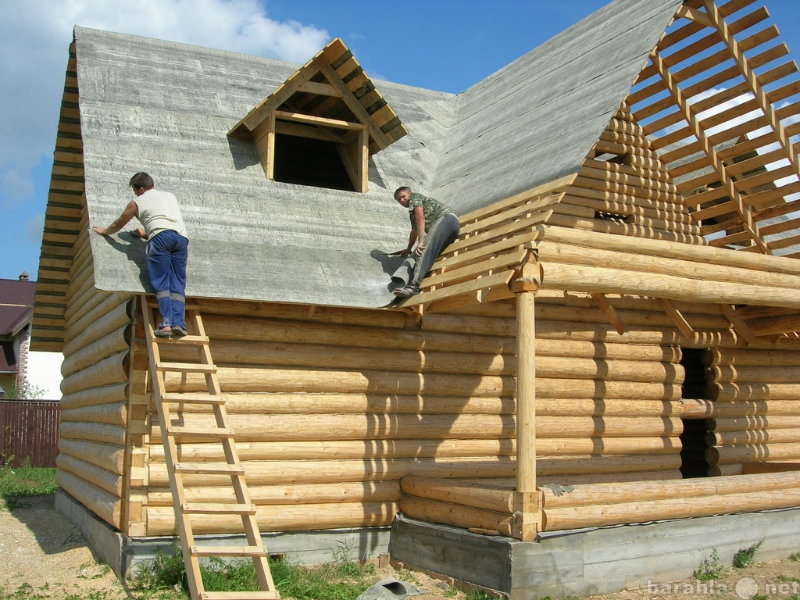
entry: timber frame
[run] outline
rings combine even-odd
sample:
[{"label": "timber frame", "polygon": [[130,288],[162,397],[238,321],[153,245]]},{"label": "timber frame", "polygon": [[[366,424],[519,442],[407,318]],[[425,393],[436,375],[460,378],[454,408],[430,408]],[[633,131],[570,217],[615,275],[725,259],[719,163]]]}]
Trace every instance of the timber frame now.
[{"label": "timber frame", "polygon": [[245,136],[249,133],[256,144],[266,176],[270,179],[276,178],[276,137],[281,134],[330,142],[335,145],[355,191],[365,193],[368,187],[368,161],[371,156],[408,133],[393,110],[377,90],[341,39],[336,38],[231,129],[230,136]]},{"label": "timber frame", "polygon": [[[764,339],[797,339],[800,328],[800,263],[785,258],[799,258],[800,200],[790,198],[800,190],[800,163],[790,138],[800,133],[798,124],[784,126],[781,121],[800,113],[798,101],[776,110],[774,104],[795,95],[797,65],[791,60],[758,76],[754,69],[788,54],[785,44],[762,51],[761,46],[779,35],[774,25],[739,42],[734,35],[766,18],[766,9],[757,10],[728,25],[723,18],[746,7],[752,0],[733,0],[718,8],[712,0],[686,0],[601,139],[587,156],[582,171],[463,216],[461,236],[438,259],[418,294],[400,306],[423,315],[516,297],[518,356],[518,464],[515,484],[457,482],[448,495],[451,502],[470,504],[484,496],[500,494],[493,507],[508,506],[510,511],[450,520],[451,524],[483,523],[479,527],[532,542],[540,531],[560,528],[548,506],[560,507],[560,497],[536,486],[535,381],[535,294],[540,290],[587,293],[620,336],[628,330],[607,297],[631,295],[655,298],[683,338],[701,340],[704,335],[675,307],[680,301],[714,304],[745,344]],[[663,211],[669,196],[673,211],[682,208],[690,218],[684,233],[660,232],[657,219],[647,216],[648,203]],[[745,475],[753,489],[800,482],[800,474]],[[408,493],[435,498],[440,494],[436,482],[416,479],[403,485]],[[713,495],[718,483],[680,482],[691,496]],[[707,116],[710,109],[740,95],[746,99],[736,107]],[[617,524],[643,518],[620,509],[627,516],[607,517],[604,524]],[[692,418],[714,418],[716,408],[708,404]],[[734,80],[732,86],[705,98],[710,87]],[[577,199],[587,210],[582,221],[570,207]],[[682,513],[686,517],[707,515],[699,505]],[[711,46],[721,49],[702,60],[692,58]],[[570,522],[569,527],[598,524],[595,514],[585,522]],[[602,491],[591,489],[587,509]],[[780,506],[793,506],[798,497],[779,501]],[[739,124],[741,116],[753,110],[756,116]],[[776,239],[772,235],[788,231],[794,234]],[[408,501],[412,514],[423,514]],[[646,197],[662,200],[657,207]],[[767,169],[772,162],[783,166]],[[681,71],[669,71],[680,63]]]},{"label": "timber frame", "polygon": [[[799,506],[800,283],[797,156],[791,139],[798,134],[797,66],[754,1],[665,0],[662,4],[616,1],[585,22],[582,34],[610,48],[623,32],[607,15],[642,16],[615,65],[587,69],[584,38],[576,34],[508,66],[520,85],[501,102],[502,77],[481,82],[465,100],[442,93],[386,83],[387,103],[340,40],[335,40],[303,67],[180,46],[78,27],[68,64],[43,241],[33,329],[35,348],[65,352],[58,486],[123,536],[167,538],[177,532],[168,467],[148,377],[147,334],[131,300],[148,292],[141,276],[143,246],[120,235],[102,239],[88,235],[90,222],[118,210],[118,192],[132,156],[145,153],[187,202],[187,228],[198,237],[190,300],[201,313],[261,533],[274,536],[278,553],[282,535],[296,532],[387,531],[400,512],[414,519],[532,542],[553,531]],[[380,251],[398,231],[390,188],[411,169],[428,170],[420,182],[432,196],[466,190],[460,236],[439,258],[417,296],[386,307],[390,259]],[[285,135],[339,144],[352,189],[275,182],[276,137]],[[569,95],[555,85],[546,111],[514,112],[545,65],[554,78],[561,75],[554,53],[581,67]],[[169,81],[186,112],[164,106],[164,95],[155,86],[134,99],[123,94],[118,71],[148,82],[155,58],[171,56]],[[574,119],[570,139],[557,135],[582,86],[595,90],[594,120]],[[191,473],[184,483],[192,500],[226,502],[231,488]],[[165,374],[164,393],[204,393],[202,374]],[[696,424],[702,440],[692,457],[702,475],[684,475],[683,432]],[[186,364],[187,343],[164,343],[164,361]],[[370,227],[354,228],[343,206],[356,199]],[[197,533],[227,536],[228,521],[205,519]],[[214,455],[200,442],[189,439],[181,451],[202,459]],[[520,127],[526,133],[503,147],[491,142]],[[698,394],[683,393],[691,369],[699,373]],[[214,82],[198,98],[197,72]],[[484,162],[479,145],[503,149]],[[186,407],[185,417],[210,418],[198,407]],[[548,143],[532,148],[541,128]]]}]

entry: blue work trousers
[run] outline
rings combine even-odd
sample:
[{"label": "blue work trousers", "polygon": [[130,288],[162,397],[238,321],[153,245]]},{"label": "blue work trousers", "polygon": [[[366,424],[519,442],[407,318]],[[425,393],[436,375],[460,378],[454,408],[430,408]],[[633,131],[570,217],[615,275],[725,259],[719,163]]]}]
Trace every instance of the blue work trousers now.
[{"label": "blue work trousers", "polygon": [[188,256],[188,240],[173,230],[167,230],[159,233],[153,238],[148,241],[146,254],[149,277],[155,293],[162,319],[160,327],[175,326],[186,328],[185,317],[185,292],[187,279],[186,275]]}]

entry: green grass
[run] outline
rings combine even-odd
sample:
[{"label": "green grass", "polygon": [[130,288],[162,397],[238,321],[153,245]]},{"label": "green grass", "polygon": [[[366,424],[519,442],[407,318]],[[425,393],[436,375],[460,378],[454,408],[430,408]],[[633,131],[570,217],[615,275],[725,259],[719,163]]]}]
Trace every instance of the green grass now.
[{"label": "green grass", "polygon": [[[315,568],[293,565],[287,561],[270,558],[270,568],[275,585],[282,597],[290,597],[297,600],[353,600],[371,585],[373,576],[376,571],[374,566],[338,560]],[[154,561],[139,566],[130,580],[130,589],[135,592],[173,592],[179,588],[184,596],[164,596],[164,598],[188,597],[188,585],[180,549],[176,547],[175,554],[158,553]],[[253,564],[250,560],[224,562],[220,559],[210,559],[201,566],[203,585],[207,591],[246,591],[259,589]]]},{"label": "green grass", "polygon": [[[45,468],[31,467],[27,458],[23,467],[0,466],[0,497],[4,498],[7,502],[11,499],[51,494],[56,490],[57,486],[55,479],[56,468]],[[12,463],[13,457],[8,457],[3,463]]]},{"label": "green grass", "polygon": [[733,557],[733,566],[740,569],[750,566],[754,561],[755,553],[763,542],[763,539],[747,548],[738,550]]}]

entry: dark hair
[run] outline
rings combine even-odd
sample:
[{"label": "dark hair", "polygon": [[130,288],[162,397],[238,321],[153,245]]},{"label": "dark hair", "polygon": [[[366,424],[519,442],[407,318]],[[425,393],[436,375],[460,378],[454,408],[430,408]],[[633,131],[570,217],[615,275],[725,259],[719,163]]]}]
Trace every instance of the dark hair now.
[{"label": "dark hair", "polygon": [[394,193],[394,198],[397,199],[399,193],[406,191],[410,193],[411,193],[411,188],[407,186],[402,186],[398,188],[397,188]]},{"label": "dark hair", "polygon": [[147,190],[154,188],[154,181],[152,177],[148,174],[144,172],[138,172],[132,176],[129,183],[130,187],[135,190],[141,187]]}]

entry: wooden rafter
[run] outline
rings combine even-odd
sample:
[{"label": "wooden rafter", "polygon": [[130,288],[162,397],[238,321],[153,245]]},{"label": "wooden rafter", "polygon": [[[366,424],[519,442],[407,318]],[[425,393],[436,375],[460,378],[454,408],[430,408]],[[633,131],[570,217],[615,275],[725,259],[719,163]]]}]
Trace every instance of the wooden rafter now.
[{"label": "wooden rafter", "polygon": [[758,230],[758,226],[753,220],[751,212],[737,188],[732,178],[728,176],[726,166],[719,158],[716,151],[698,120],[693,109],[684,96],[681,90],[673,81],[670,73],[659,54],[654,54],[651,58],[664,82],[694,134],[700,142],[704,151],[728,194],[734,201],[737,209],[742,218],[749,238],[759,245],[765,253],[770,253]]}]

